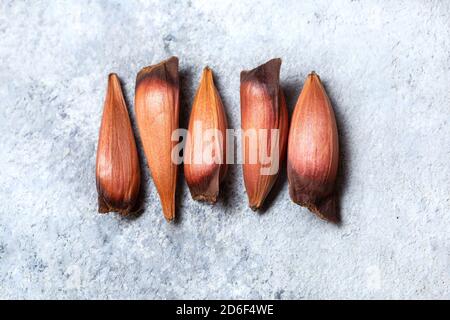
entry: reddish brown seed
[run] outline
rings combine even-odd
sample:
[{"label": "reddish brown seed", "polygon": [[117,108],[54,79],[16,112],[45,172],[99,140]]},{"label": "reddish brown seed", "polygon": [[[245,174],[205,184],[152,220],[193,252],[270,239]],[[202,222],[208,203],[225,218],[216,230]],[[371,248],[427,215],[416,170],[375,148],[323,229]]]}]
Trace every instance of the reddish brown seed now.
[{"label": "reddish brown seed", "polygon": [[334,190],[338,167],[339,150],[338,135],[334,112],[328,97],[318,75],[312,72],[307,78],[294,110],[289,133],[287,170],[288,176],[290,197],[295,203],[304,206],[324,219],[337,222],[338,218],[336,211],[335,195]]},{"label": "reddish brown seed", "polygon": [[96,177],[98,196],[98,211],[101,213],[114,212],[118,212],[124,215],[130,214],[134,207],[139,193],[140,183],[140,173],[139,160],[134,137],[126,105],[123,96],[119,80],[116,74],[110,74],[108,78],[108,84],[97,148],[96,173]]},{"label": "reddish brown seed", "polygon": [[[241,100],[241,126],[243,130],[243,169],[244,181],[249,201],[249,206],[254,210],[259,209],[262,205],[278,176],[278,169],[285,154],[288,130],[288,115],[284,95],[280,86],[279,79],[281,63],[281,59],[273,59],[250,71],[242,71],[241,78],[240,96]],[[264,163],[261,157],[262,153],[275,157],[276,162]],[[271,174],[263,174],[262,168],[273,169]],[[272,136],[275,131],[279,134],[273,141]],[[256,132],[258,137],[255,141],[252,132]],[[266,129],[265,137],[262,129]],[[254,161],[256,155],[258,161]]]},{"label": "reddish brown seed", "polygon": [[137,122],[145,153],[152,177],[161,200],[162,208],[165,218],[169,221],[173,220],[175,216],[175,195],[177,176],[177,164],[172,161],[172,151],[178,142],[172,140],[172,133],[179,128],[179,88],[178,57],[171,57],[171,58],[158,64],[143,68],[138,74],[136,80],[135,107]]},{"label": "reddish brown seed", "polygon": [[227,168],[226,161],[226,137],[227,121],[222,102],[213,80],[213,73],[211,69],[206,67],[203,72],[199,87],[196,94],[191,112],[188,131],[189,133],[186,142],[184,160],[184,170],[186,181],[190,189],[191,195],[195,200],[206,201],[213,203],[217,202],[217,197],[219,193],[219,186],[226,174]]}]

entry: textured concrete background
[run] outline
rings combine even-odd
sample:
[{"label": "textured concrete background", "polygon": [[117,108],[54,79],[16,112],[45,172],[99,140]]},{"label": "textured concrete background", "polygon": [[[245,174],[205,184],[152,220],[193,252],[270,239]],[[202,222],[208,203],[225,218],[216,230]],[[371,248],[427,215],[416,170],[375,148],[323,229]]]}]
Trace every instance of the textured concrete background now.
[{"label": "textured concrete background", "polygon": [[[450,298],[450,68],[450,3],[446,1],[264,1],[148,1],[0,1],[0,145],[2,152],[0,159],[0,298],[433,298]],[[182,96],[181,119],[185,127],[202,67],[211,65],[232,127],[240,126],[239,91],[239,71],[257,66],[272,57],[283,57],[281,77],[291,112],[306,75],[313,69],[321,75],[334,106],[340,131],[342,162],[340,183],[342,227],[323,222],[289,200],[285,173],[263,214],[254,214],[247,206],[240,166],[232,167],[219,203],[214,207],[192,201],[183,180],[179,189],[179,223],[165,223],[152,181],[145,173],[145,212],[133,218],[96,214],[95,152],[108,72],[120,74],[132,110],[135,75],[140,68],[174,55],[180,56]]]}]

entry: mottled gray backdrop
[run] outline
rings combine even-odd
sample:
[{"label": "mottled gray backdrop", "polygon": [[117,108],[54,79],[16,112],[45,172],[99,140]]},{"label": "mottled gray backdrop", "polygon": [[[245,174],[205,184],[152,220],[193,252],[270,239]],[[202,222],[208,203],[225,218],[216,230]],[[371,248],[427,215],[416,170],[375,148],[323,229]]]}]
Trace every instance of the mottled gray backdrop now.
[{"label": "mottled gray backdrop", "polygon": [[[224,1],[0,1],[0,178],[0,298],[308,298],[450,298],[450,5],[449,1]],[[239,71],[252,68],[275,56],[283,59],[281,77],[291,112],[307,73],[314,69],[322,77],[335,109],[340,135],[342,162],[339,184],[343,224],[339,227],[324,222],[290,201],[284,172],[263,213],[255,214],[248,207],[239,165],[231,168],[219,203],[215,206],[193,202],[182,178],[179,188],[177,224],[168,224],[163,218],[156,191],[141,157],[145,175],[145,211],[134,218],[96,214],[95,152],[108,72],[117,72],[122,80],[134,123],[133,98],[135,75],[140,68],[174,55],[180,57],[182,95],[181,124],[186,126],[192,100],[203,67],[208,64],[212,69],[232,127],[240,126]]]}]

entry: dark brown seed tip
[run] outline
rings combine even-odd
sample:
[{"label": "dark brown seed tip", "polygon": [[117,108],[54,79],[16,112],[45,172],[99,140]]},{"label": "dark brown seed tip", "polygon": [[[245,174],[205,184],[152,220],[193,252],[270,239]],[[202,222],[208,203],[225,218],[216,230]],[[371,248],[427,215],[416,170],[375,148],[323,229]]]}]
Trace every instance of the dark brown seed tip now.
[{"label": "dark brown seed tip", "polygon": [[211,204],[215,204],[217,201],[217,196],[206,195],[200,194],[196,195],[192,194],[192,198],[197,201],[207,202]]},{"label": "dark brown seed tip", "polygon": [[340,224],[340,219],[337,213],[336,206],[336,202],[335,195],[333,194],[321,199],[314,198],[304,194],[302,194],[297,197],[291,197],[295,203],[304,207],[308,208],[308,210],[312,212],[322,219],[336,224]]},{"label": "dark brown seed tip", "polygon": [[320,77],[315,71],[311,71],[311,74],[310,72],[309,77],[316,78],[320,81],[321,81]]},{"label": "dark brown seed tip", "polygon": [[279,79],[280,71],[282,60],[279,58],[274,58],[259,66],[251,70],[243,70],[240,75],[241,83],[247,81],[256,81],[266,83],[279,83]]},{"label": "dark brown seed tip", "polygon": [[170,57],[170,58],[156,64],[145,67],[140,70],[137,75],[136,80],[136,88],[138,87],[139,83],[146,79],[151,78],[155,78],[160,80],[165,81],[177,87],[178,85],[178,73],[179,59],[175,56]]},{"label": "dark brown seed tip", "polygon": [[124,216],[128,216],[130,213],[134,213],[135,211],[132,204],[127,203],[119,204],[115,203],[111,204],[108,204],[105,200],[100,194],[98,197],[98,213],[102,214],[106,214],[111,212],[115,212],[120,214]]}]

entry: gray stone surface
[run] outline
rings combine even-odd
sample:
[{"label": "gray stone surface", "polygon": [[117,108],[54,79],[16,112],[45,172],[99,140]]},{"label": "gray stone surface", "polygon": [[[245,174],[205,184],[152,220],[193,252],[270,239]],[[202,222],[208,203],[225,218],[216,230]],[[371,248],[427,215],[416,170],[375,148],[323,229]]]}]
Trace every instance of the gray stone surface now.
[{"label": "gray stone surface", "polygon": [[[0,5],[0,144],[2,152],[0,159],[0,298],[386,298],[450,298],[450,86],[450,3],[446,1],[259,1],[258,5],[248,1],[2,1]],[[200,71],[207,64],[212,67],[232,127],[240,127],[239,72],[256,66],[275,56],[283,58],[282,79],[291,112],[306,75],[312,70],[321,74],[337,114],[343,159],[340,178],[342,225],[338,227],[322,221],[289,200],[285,174],[264,213],[255,215],[247,206],[240,166],[232,167],[219,204],[211,206],[192,201],[184,181],[179,188],[179,222],[171,225],[164,221],[154,186],[145,169],[145,212],[134,218],[96,214],[95,153],[107,75],[111,71],[120,75],[132,110],[135,75],[140,68],[174,55],[180,56],[182,94],[181,121],[185,127]]]}]

